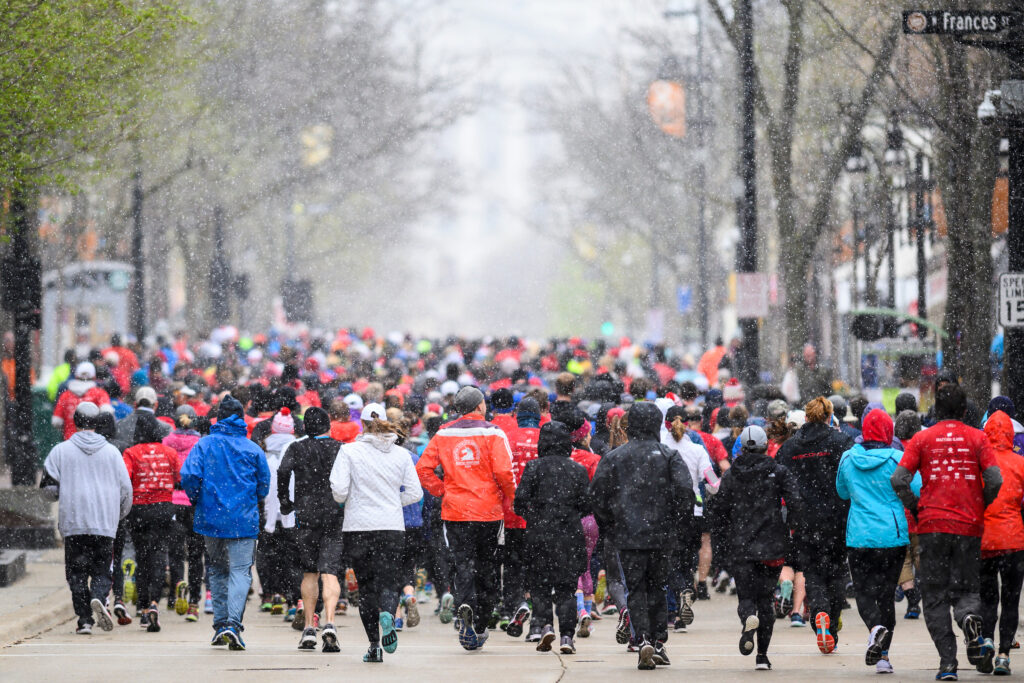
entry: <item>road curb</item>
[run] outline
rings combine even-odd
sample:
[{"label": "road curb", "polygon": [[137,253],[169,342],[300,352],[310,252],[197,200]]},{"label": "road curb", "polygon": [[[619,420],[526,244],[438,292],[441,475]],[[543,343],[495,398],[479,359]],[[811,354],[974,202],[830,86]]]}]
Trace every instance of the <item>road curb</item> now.
[{"label": "road curb", "polygon": [[9,646],[67,622],[75,617],[71,602],[70,591],[65,587],[49,594],[38,601],[5,617],[0,625],[0,648]]}]

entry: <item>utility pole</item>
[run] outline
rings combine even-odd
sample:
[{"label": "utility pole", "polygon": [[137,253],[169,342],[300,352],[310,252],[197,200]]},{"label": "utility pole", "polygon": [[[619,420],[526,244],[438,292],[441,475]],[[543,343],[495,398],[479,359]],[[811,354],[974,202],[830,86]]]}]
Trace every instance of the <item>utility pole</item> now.
[{"label": "utility pole", "polygon": [[143,209],[144,193],[142,185],[141,156],[136,148],[135,159],[135,169],[133,173],[133,181],[131,211],[132,221],[131,250],[131,259],[133,270],[130,294],[130,318],[132,333],[139,342],[143,341],[146,335],[146,318],[145,265],[143,245]]},{"label": "utility pole", "polygon": [[[917,301],[918,307],[917,316],[923,319],[927,320],[927,263],[925,251],[925,233],[928,220],[925,216],[925,205],[924,194],[926,183],[923,172],[923,155],[921,151],[917,151],[915,155],[914,186],[914,218],[916,245],[917,273],[917,282],[918,294]],[[918,331],[918,337],[925,338],[928,329],[922,326]]]},{"label": "utility pole", "polygon": [[[743,189],[742,198],[739,204],[739,222],[740,238],[736,253],[736,269],[738,273],[756,273],[758,268],[757,247],[756,137],[754,78],[755,70],[753,43],[753,17],[752,0],[737,0],[735,14],[735,20],[740,36],[740,46],[738,64],[742,90],[740,129],[741,144],[740,149],[739,168]],[[743,337],[741,350],[743,357],[740,367],[745,376],[740,379],[749,385],[756,383],[760,371],[758,318],[744,318],[739,321]]]}]

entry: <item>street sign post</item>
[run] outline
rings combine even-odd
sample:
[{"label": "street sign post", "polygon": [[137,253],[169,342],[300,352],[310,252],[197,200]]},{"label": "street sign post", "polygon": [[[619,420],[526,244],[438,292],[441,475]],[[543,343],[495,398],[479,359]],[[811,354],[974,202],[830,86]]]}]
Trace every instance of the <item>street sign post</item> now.
[{"label": "street sign post", "polygon": [[927,34],[962,35],[967,34],[994,34],[1019,26],[1022,19],[1022,13],[980,9],[963,11],[929,10],[909,10],[903,12],[903,33],[916,35]]},{"label": "street sign post", "polygon": [[1007,273],[1000,276],[999,289],[999,322],[1002,327],[1024,327],[1024,273]]}]

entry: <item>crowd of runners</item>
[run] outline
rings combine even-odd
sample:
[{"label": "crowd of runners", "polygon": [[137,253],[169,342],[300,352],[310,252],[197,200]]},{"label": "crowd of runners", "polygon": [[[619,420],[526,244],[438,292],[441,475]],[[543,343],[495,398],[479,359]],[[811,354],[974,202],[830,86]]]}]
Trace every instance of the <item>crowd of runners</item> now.
[{"label": "crowd of runners", "polygon": [[435,618],[454,625],[460,647],[480,651],[491,637],[523,638],[538,650],[573,654],[598,619],[618,620],[613,636],[646,670],[669,665],[668,635],[694,627],[694,604],[714,590],[738,596],[738,650],[765,671],[776,621],[804,628],[821,654],[833,653],[849,596],[867,627],[865,663],[879,673],[893,673],[898,657],[896,602],[906,601],[905,619],[923,618],[940,657],[937,680],[956,680],[959,663],[954,622],[963,634],[966,660],[980,672],[1009,675],[1024,571],[1024,432],[1009,398],[996,397],[981,411],[952,376],[939,374],[927,414],[909,392],[896,398],[895,420],[883,406],[856,395],[837,396],[809,347],[795,372],[779,384],[742,385],[732,374],[737,359],[720,343],[697,362],[661,347],[564,339],[536,343],[516,338],[435,340],[343,330],[332,336],[230,338],[191,345],[182,337],[146,348],[114,338],[108,348],[71,350],[49,380],[54,422],[65,438],[45,459],[41,485],[57,494],[68,581],[81,634],[136,622],[153,633],[172,617],[195,622],[212,613],[213,645],[244,651],[243,613],[252,600],[299,631],[299,649],[339,652],[335,616],[357,607],[370,646],[362,660],[379,663],[423,617],[417,600],[436,595]]}]

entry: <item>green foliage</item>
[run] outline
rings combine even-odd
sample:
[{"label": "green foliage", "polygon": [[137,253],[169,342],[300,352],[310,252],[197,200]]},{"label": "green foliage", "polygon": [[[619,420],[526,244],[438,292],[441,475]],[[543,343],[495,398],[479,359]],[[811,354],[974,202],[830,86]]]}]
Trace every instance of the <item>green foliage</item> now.
[{"label": "green foliage", "polygon": [[87,149],[91,152],[116,139],[123,126],[130,123],[139,98],[145,97],[153,71],[163,66],[162,57],[178,29],[188,20],[172,5],[129,0],[7,0],[0,7],[0,187],[12,189],[62,183],[71,157]]}]

